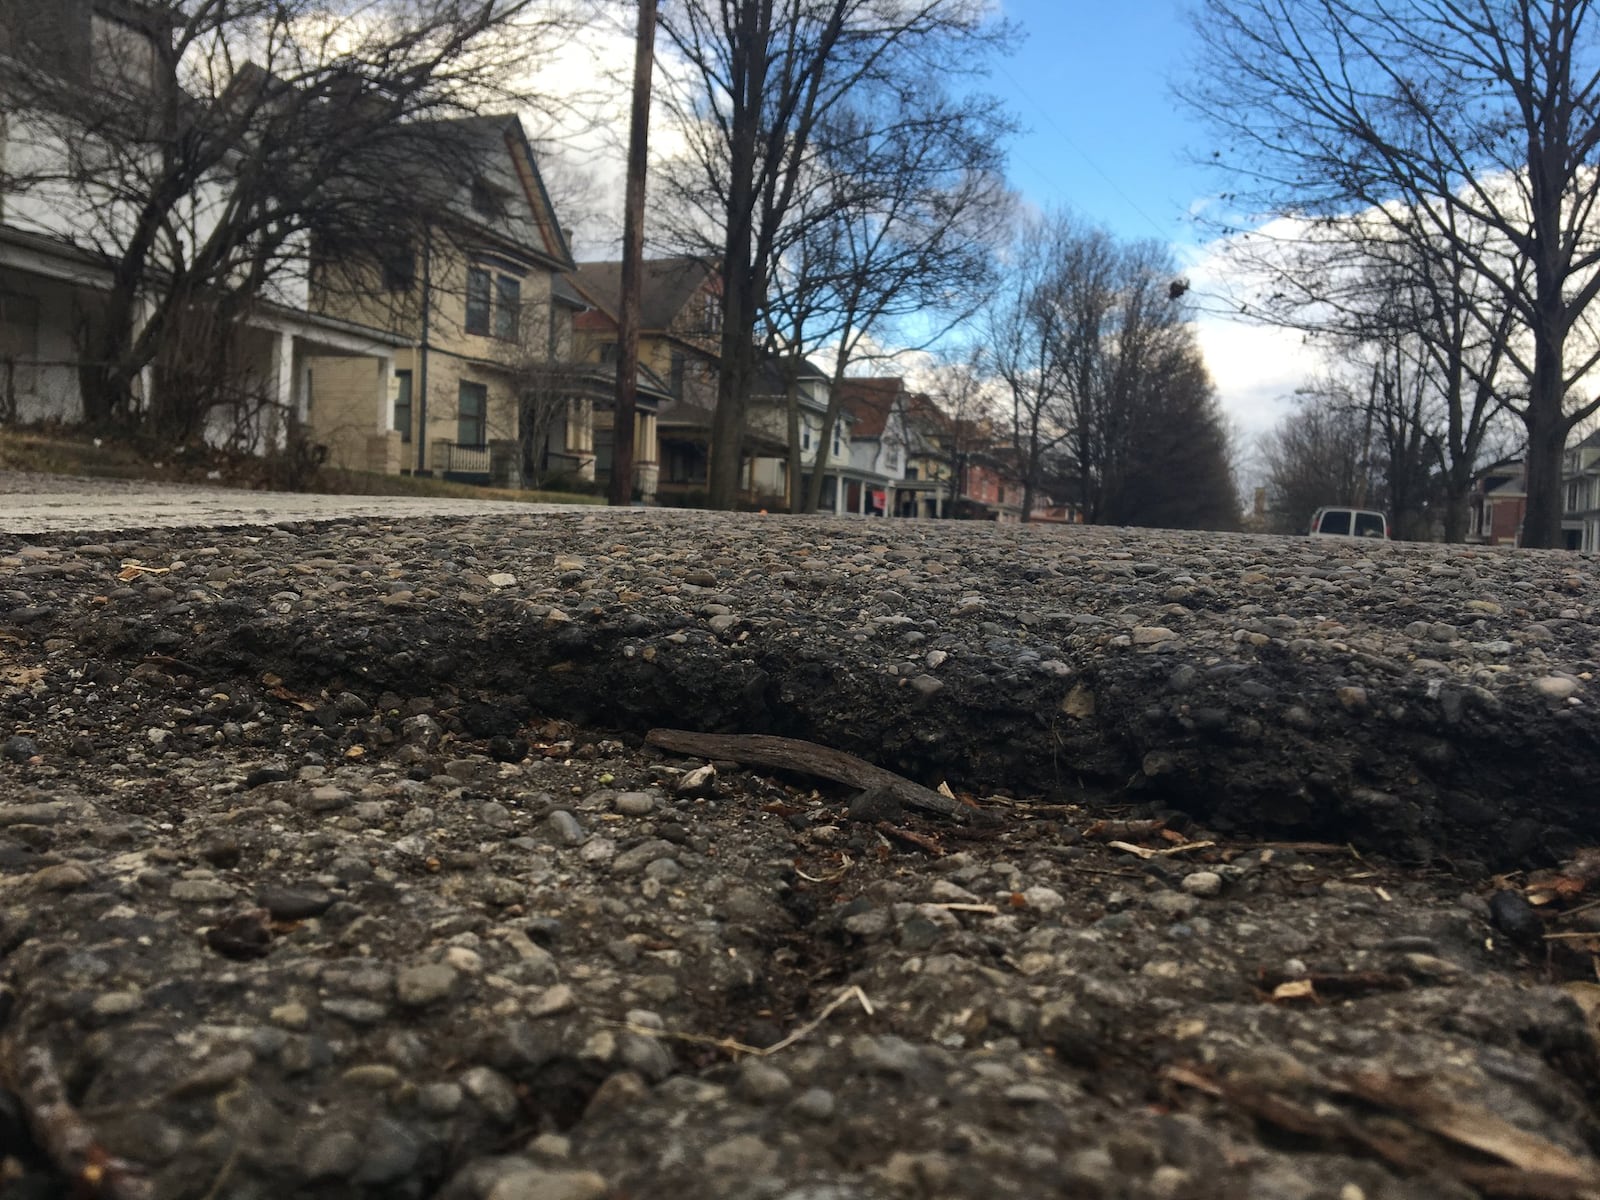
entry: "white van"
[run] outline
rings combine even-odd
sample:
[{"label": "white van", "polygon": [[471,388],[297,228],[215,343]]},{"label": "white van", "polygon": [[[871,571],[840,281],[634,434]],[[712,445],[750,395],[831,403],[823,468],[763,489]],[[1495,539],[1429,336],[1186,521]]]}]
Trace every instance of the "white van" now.
[{"label": "white van", "polygon": [[1385,514],[1379,511],[1340,507],[1324,507],[1318,509],[1312,518],[1308,532],[1310,536],[1371,538],[1376,539],[1388,539],[1389,533]]}]

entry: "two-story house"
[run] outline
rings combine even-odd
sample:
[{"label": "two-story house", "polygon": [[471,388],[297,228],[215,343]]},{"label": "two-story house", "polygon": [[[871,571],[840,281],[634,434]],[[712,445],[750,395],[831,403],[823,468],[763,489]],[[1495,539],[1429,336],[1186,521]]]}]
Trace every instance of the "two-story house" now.
[{"label": "two-story house", "polygon": [[1519,543],[1527,500],[1524,462],[1519,459],[1500,463],[1481,472],[1475,478],[1468,498],[1469,526],[1466,540],[1470,543],[1511,546]]},{"label": "two-story house", "polygon": [[[852,456],[852,416],[841,411],[826,446],[822,437],[832,378],[804,357],[796,359],[767,358],[758,366],[747,411],[745,448],[748,460],[743,479],[747,490],[762,507],[795,509],[809,488],[812,474],[822,472],[819,510],[826,512],[840,512]],[[789,399],[791,376],[796,409],[800,478],[796,495],[789,486]]]},{"label": "two-story house", "polygon": [[[647,502],[681,503],[702,496],[707,485],[711,416],[715,407],[721,326],[721,279],[714,262],[692,256],[645,260],[641,275],[638,356],[640,370],[634,439],[635,493]],[[618,260],[580,263],[569,279],[588,307],[574,322],[578,358],[589,364],[613,365],[617,356],[622,264]],[[613,441],[611,409],[602,408],[595,416],[596,449],[607,473]]]},{"label": "two-story house", "polygon": [[335,463],[383,472],[405,471],[510,486],[545,471],[593,479],[592,394],[575,361],[573,320],[587,305],[563,280],[573,263],[523,127],[515,116],[501,115],[428,123],[418,145],[429,144],[443,132],[466,154],[447,163],[427,161],[410,164],[422,198],[417,226],[406,239],[357,264],[320,254],[312,264],[312,303],[319,310],[383,328],[410,343],[396,356],[393,380],[381,405],[373,406],[366,382],[347,363],[315,363],[310,420]]},{"label": "two-story house", "polygon": [[910,444],[906,414],[911,396],[900,377],[847,378],[840,383],[841,409],[852,418],[850,468],[845,484],[841,511],[864,515],[887,516],[896,512],[894,491],[905,480]]},{"label": "two-story house", "polygon": [[1600,431],[1589,435],[1566,450],[1563,459],[1563,516],[1562,525],[1566,549],[1600,552]]},{"label": "two-story house", "polygon": [[[186,135],[206,116],[202,102],[184,97],[175,76],[172,13],[139,0],[0,1],[0,420],[149,421],[166,437],[258,451],[280,448],[306,418],[307,372],[314,357],[355,361],[370,404],[387,394],[391,362],[402,340],[372,327],[308,311],[302,277],[290,253],[269,266],[265,278],[247,283],[213,273],[197,286],[195,261],[235,192],[227,145],[198,183],[156,196],[166,179],[163,155],[180,153]],[[160,212],[159,231],[143,244],[132,238],[135,213]],[[113,411],[101,382],[115,370],[127,373]]]}]

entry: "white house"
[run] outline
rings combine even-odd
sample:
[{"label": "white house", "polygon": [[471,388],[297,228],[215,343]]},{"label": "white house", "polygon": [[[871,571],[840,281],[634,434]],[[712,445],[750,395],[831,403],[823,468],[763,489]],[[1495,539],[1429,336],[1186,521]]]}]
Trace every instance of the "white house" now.
[{"label": "white house", "polygon": [[[81,420],[84,410],[81,370],[94,364],[97,335],[105,325],[117,267],[134,234],[135,207],[113,189],[128,176],[94,169],[97,155],[128,165],[127,144],[159,145],[138,135],[159,119],[157,97],[173,88],[161,79],[161,39],[172,34],[156,10],[136,0],[52,0],[47,4],[0,3],[0,78],[6,103],[0,114],[0,421]],[[380,428],[392,396],[394,355],[404,340],[365,326],[308,312],[303,269],[273,270],[230,328],[193,333],[217,363],[225,360],[227,384],[198,432],[213,444],[260,451],[283,445],[292,426],[306,419],[312,358],[367,359],[374,431]],[[188,270],[190,257],[205,244],[228,197],[220,172],[170,204],[153,239],[143,293],[134,303],[134,337],[148,329],[152,295]],[[146,365],[132,385],[136,404],[146,410],[159,403],[155,369]],[[52,95],[72,109],[45,107]]]}]

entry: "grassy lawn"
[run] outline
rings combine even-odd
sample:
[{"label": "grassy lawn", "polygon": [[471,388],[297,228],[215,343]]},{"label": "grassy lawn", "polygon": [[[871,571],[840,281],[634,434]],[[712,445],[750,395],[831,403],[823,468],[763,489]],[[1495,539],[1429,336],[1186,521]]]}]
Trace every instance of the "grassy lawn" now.
[{"label": "grassy lawn", "polygon": [[439,479],[381,475],[324,467],[295,473],[276,460],[187,448],[175,452],[120,439],[97,439],[70,429],[0,427],[0,470],[175,483],[194,483],[254,490],[270,489],[345,495],[408,496],[555,503],[604,504],[603,497],[588,494],[487,488]]}]

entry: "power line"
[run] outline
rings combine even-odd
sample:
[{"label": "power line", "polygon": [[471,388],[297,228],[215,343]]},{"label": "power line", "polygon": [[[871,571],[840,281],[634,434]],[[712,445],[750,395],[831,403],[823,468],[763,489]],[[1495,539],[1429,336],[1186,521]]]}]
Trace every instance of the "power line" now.
[{"label": "power line", "polygon": [[[1099,176],[1128,207],[1148,224],[1163,241],[1170,240],[1171,234],[1141,208],[1083,147],[1076,142],[1071,136],[1015,78],[1009,78],[1009,84],[1051,128],[1059,138],[1083,160],[1095,174]],[[1041,172],[1031,164],[1025,164],[1042,176]]]}]

